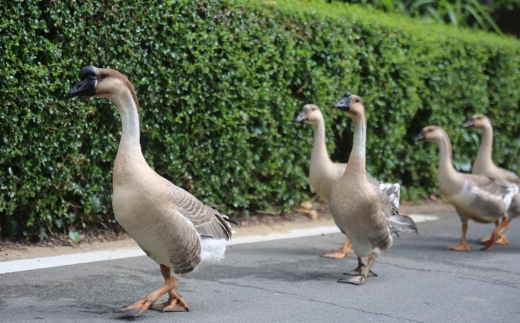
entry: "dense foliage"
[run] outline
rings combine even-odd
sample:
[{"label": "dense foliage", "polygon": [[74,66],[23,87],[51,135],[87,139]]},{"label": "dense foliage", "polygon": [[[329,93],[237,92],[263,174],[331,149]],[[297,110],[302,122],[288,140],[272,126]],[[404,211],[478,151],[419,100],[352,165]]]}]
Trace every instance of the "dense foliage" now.
[{"label": "dense foliage", "polygon": [[395,0],[340,0],[344,2],[373,6],[371,7],[388,12],[394,12],[414,17],[418,16],[434,20],[443,23],[447,23],[455,27],[473,27],[485,30],[489,30],[501,33],[501,31],[495,20],[498,18],[496,13],[500,10],[504,10],[508,11],[520,8],[520,0]]},{"label": "dense foliage", "polygon": [[113,103],[98,99],[65,99],[65,95],[76,82],[79,69],[86,64],[114,68],[126,74],[136,88],[142,111],[142,145],[146,160],[156,171],[211,205],[225,212],[282,206],[285,210],[306,197],[308,188],[306,176],[312,142],[312,128],[292,122],[303,104],[312,102],[321,105],[327,120],[330,145],[334,158],[346,162],[351,146],[351,124],[344,115],[329,108],[346,90],[363,96],[369,116],[368,145],[368,171],[384,180],[403,182],[410,196],[436,191],[436,147],[431,144],[414,145],[411,140],[426,124],[441,124],[453,138],[457,165],[465,169],[476,153],[478,137],[474,130],[461,129],[462,121],[474,112],[487,113],[495,123],[495,161],[518,172],[520,81],[520,42],[508,38],[457,30],[346,5],[320,2],[190,1],[19,1],[0,0],[0,126],[3,138],[0,148],[0,206],[2,235],[44,235],[51,231],[69,232],[74,240],[80,227],[114,220],[111,211],[111,171],[121,129],[119,117]]}]

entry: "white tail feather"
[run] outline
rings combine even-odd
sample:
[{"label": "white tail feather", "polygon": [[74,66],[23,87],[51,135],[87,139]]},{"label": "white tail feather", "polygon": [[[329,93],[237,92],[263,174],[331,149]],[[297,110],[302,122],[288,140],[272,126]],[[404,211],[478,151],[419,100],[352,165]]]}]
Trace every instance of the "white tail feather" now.
[{"label": "white tail feather", "polygon": [[506,186],[508,192],[505,196],[504,194],[503,200],[507,210],[510,206],[511,205],[512,199],[519,191],[519,187],[518,186],[514,184],[511,184]]},{"label": "white tail feather", "polygon": [[393,204],[398,208],[400,204],[400,184],[396,183],[380,183],[379,185],[379,189],[385,193],[389,201]]}]

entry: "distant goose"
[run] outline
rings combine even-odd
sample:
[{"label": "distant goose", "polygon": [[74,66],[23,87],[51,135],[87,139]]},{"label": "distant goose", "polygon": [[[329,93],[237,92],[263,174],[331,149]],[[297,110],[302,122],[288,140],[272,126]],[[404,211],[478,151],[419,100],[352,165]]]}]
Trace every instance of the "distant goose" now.
[{"label": "distant goose", "polygon": [[455,170],[452,163],[452,147],[448,136],[444,130],[436,126],[427,126],[415,137],[414,141],[426,140],[437,144],[440,151],[438,177],[440,189],[447,199],[455,208],[462,222],[462,235],[460,245],[447,247],[447,249],[459,251],[469,251],[470,248],[466,240],[467,224],[469,219],[482,223],[492,223],[503,217],[505,218],[494,230],[484,250],[488,251],[492,249],[496,241],[510,226],[509,219],[520,215],[520,195],[516,195],[520,189],[515,185],[503,186],[494,179],[478,175],[460,173]]},{"label": "distant goose", "polygon": [[[472,174],[490,177],[496,179],[500,184],[505,185],[514,184],[520,187],[520,177],[516,174],[508,170],[498,167],[494,164],[492,159],[493,137],[493,127],[488,117],[482,114],[475,114],[474,116],[466,121],[464,125],[468,127],[474,127],[482,131],[482,138],[480,147],[472,168]],[[508,244],[508,241],[505,235],[501,235],[497,240],[496,243],[501,244]],[[480,239],[480,241],[485,242],[489,241],[490,237]],[[496,226],[500,225],[498,220],[495,223]]]},{"label": "distant goose", "polygon": [[[148,166],[141,151],[140,140],[139,104],[134,88],[125,76],[115,70],[84,66],[79,73],[80,82],[70,91],[69,97],[80,96],[91,96],[108,99],[115,103],[121,115],[122,127],[122,134],[113,171],[113,209],[117,220],[134,239],[147,255],[159,264],[165,282],[163,287],[147,295],[137,302],[118,311],[129,315],[138,316],[149,308],[164,311],[189,311],[188,306],[177,291],[178,279],[199,267],[218,262],[224,255],[227,240],[231,239],[231,229],[224,216],[212,208],[205,205],[189,193],[160,176]],[[153,304],[166,292],[170,298],[162,304]]]}]

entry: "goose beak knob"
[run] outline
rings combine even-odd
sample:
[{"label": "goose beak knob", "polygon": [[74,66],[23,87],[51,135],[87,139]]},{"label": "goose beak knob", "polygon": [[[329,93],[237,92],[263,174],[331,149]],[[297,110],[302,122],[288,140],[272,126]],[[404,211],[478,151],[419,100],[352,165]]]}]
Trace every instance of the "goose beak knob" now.
[{"label": "goose beak knob", "polygon": [[70,98],[77,96],[93,96],[96,94],[97,76],[97,71],[96,67],[92,66],[85,66],[80,70],[79,74],[80,82],[75,85],[66,97]]},{"label": "goose beak knob", "polygon": [[331,107],[339,109],[345,112],[348,112],[350,109],[350,105],[352,100],[352,96],[350,92],[347,92],[339,101]]},{"label": "goose beak knob", "polygon": [[464,122],[464,126],[467,127],[473,127],[474,125],[474,119],[473,117],[469,119]]},{"label": "goose beak knob", "polygon": [[423,130],[414,138],[414,142],[416,142],[421,141],[426,139],[424,130]]}]

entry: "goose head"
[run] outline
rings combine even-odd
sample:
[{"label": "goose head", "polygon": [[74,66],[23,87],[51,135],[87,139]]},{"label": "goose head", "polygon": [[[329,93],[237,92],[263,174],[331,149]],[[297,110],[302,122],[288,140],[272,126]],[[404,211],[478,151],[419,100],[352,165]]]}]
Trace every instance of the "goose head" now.
[{"label": "goose head", "polygon": [[317,106],[313,104],[306,104],[302,109],[299,115],[296,117],[295,122],[308,122],[312,124],[316,124],[318,121],[323,119],[323,116],[318,106]]},{"label": "goose head", "polygon": [[465,120],[464,126],[467,127],[474,127],[478,129],[482,129],[484,128],[491,127],[491,125],[490,121],[488,117],[482,114],[476,114],[471,117],[471,118],[466,121]]},{"label": "goose head", "polygon": [[423,141],[438,142],[444,138],[445,136],[445,132],[440,127],[431,125],[426,127],[414,138],[414,142]]},{"label": "goose head", "polygon": [[339,109],[343,111],[352,118],[357,118],[365,115],[365,111],[363,102],[359,96],[351,94],[350,92],[347,92],[339,101],[331,107]]},{"label": "goose head", "polygon": [[69,99],[76,96],[83,96],[105,98],[117,103],[122,97],[129,97],[133,99],[139,111],[139,105],[135,91],[132,85],[124,75],[117,71],[112,69],[108,69],[98,68],[94,66],[84,66],[79,73],[80,82],[75,85],[68,94]]}]

